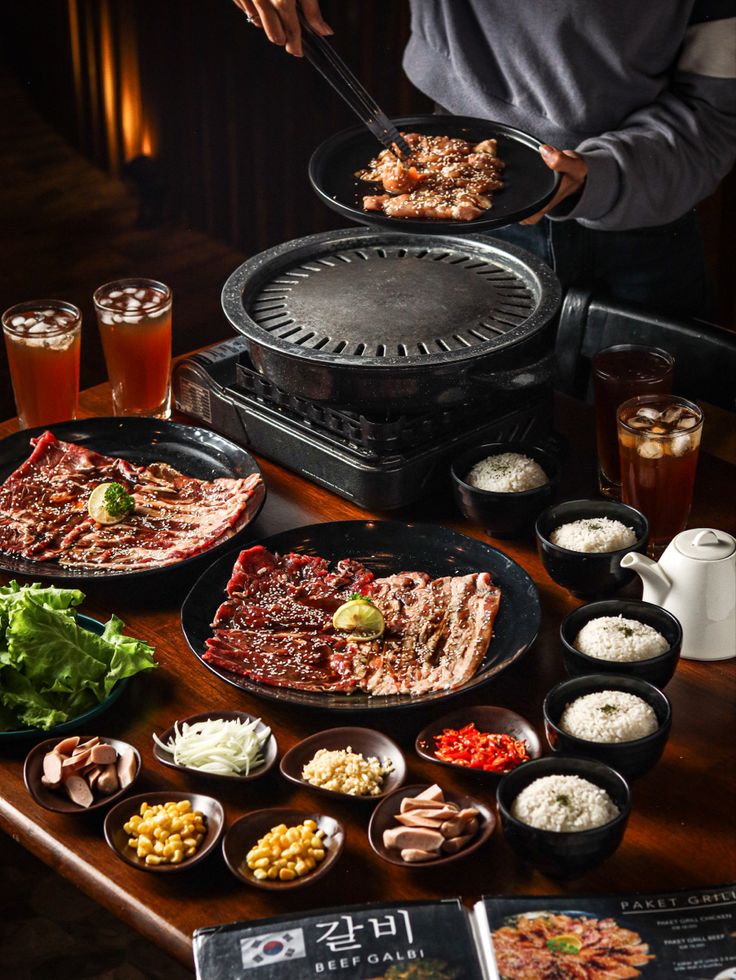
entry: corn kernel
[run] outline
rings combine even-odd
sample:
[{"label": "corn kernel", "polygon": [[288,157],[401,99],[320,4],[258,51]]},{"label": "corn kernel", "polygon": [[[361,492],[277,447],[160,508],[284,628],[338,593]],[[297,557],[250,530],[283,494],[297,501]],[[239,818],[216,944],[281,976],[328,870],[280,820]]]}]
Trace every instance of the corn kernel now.
[{"label": "corn kernel", "polygon": [[278,871],[278,876],[281,881],[291,881],[295,879],[295,872],[291,869],[284,867]]}]

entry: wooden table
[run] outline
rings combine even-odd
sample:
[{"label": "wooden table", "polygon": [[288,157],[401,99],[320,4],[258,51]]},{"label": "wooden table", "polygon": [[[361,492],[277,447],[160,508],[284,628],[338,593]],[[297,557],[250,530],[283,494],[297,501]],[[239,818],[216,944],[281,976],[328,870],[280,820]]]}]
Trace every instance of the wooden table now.
[{"label": "wooden table", "polygon": [[[666,691],[674,706],[674,725],[662,761],[633,786],[633,811],[622,847],[607,863],[575,881],[562,883],[545,878],[516,859],[498,831],[472,861],[436,871],[393,868],[374,856],[365,837],[370,805],[332,803],[290,785],[276,771],[249,785],[215,790],[225,807],[228,825],[245,812],[265,806],[295,804],[319,808],[346,822],[347,850],[333,873],[314,888],[276,896],[238,884],[217,852],[199,867],[172,877],[140,873],[117,860],[102,838],[102,816],[91,814],[70,818],[40,810],[26,792],[22,779],[23,748],[0,747],[0,826],[57,871],[187,965],[191,966],[191,933],[198,927],[345,903],[463,896],[467,901],[485,893],[569,894],[664,890],[724,883],[736,879],[733,841],[736,677],[734,661],[708,664],[683,661]],[[167,587],[164,575],[160,584],[134,596],[125,586],[89,588],[84,610],[105,619],[112,610],[123,618],[129,631],[154,645],[160,669],[136,678],[120,703],[100,720],[98,733],[131,741],[142,752],[144,768],[138,790],[209,788],[153,761],[150,732],[163,730],[175,719],[202,710],[236,708],[263,715],[274,728],[282,753],[308,734],[349,720],[259,701],[226,685],[201,665],[188,650],[178,625],[183,586]],[[505,705],[526,715],[542,734],[541,701],[551,686],[564,677],[558,637],[559,620],[578,602],[547,578],[531,541],[493,541],[529,571],[539,588],[543,612],[542,630],[532,650],[494,683],[466,697],[463,702]],[[274,465],[262,462],[269,498],[252,532],[255,539],[287,528],[322,521],[376,517]],[[594,453],[591,416],[584,406],[559,398],[556,425],[571,447],[564,469],[561,499],[594,494]],[[400,742],[408,759],[410,782],[439,780],[449,788],[474,792],[490,802],[494,792],[483,783],[420,760],[413,751],[414,736],[439,709],[435,707],[369,719]],[[736,467],[704,454],[701,459],[691,526],[714,526],[736,533]],[[440,522],[489,542],[491,538],[459,518],[449,494],[441,494],[396,516]],[[81,408],[84,415],[109,414],[109,391],[102,385],[83,394]],[[10,421],[0,426],[0,437],[16,428]]]}]

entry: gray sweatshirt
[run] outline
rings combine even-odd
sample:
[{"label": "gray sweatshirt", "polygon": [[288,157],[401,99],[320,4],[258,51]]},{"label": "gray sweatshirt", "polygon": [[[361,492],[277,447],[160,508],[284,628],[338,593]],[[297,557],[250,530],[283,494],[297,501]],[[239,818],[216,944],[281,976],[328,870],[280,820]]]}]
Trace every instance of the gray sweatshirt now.
[{"label": "gray sweatshirt", "polygon": [[619,230],[662,224],[677,219],[715,189],[736,158],[736,0],[411,0],[412,34],[404,55],[404,71],[419,89],[454,114],[478,116],[517,127],[558,148],[578,150],[588,163],[588,176],[582,194],[561,217],[593,228]]}]

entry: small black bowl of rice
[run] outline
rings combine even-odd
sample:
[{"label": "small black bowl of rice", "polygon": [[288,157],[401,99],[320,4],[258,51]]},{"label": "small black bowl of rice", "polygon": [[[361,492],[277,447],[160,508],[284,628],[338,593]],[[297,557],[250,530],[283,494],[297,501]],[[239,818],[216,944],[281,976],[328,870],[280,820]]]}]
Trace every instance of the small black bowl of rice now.
[{"label": "small black bowl of rice", "polygon": [[465,451],[452,462],[451,469],[454,495],[457,505],[464,516],[474,523],[485,528],[489,535],[500,538],[511,538],[530,533],[537,515],[555,499],[559,480],[559,465],[554,455],[538,447],[521,442],[483,444]]},{"label": "small black bowl of rice", "polygon": [[620,566],[621,557],[631,552],[645,553],[649,531],[648,523],[643,513],[628,505],[613,501],[591,500],[573,500],[550,506],[538,516],[535,527],[539,555],[547,573],[558,584],[568,589],[573,595],[583,598],[605,597],[633,581],[633,573]]},{"label": "small black bowl of rice", "polygon": [[667,697],[657,688],[646,681],[626,675],[594,674],[570,679],[553,687],[544,699],[543,708],[546,738],[553,752],[569,756],[577,756],[601,762],[614,768],[628,779],[638,778],[653,767],[659,760],[664,750],[672,724],[672,709]]},{"label": "small black bowl of rice", "polygon": [[672,679],[679,661],[683,637],[680,623],[669,611],[652,603],[631,599],[613,599],[586,604],[574,610],[563,619],[560,628],[564,666],[569,676],[574,677],[595,673],[612,673],[632,676],[646,681],[661,689]]},{"label": "small black bowl of rice", "polygon": [[565,878],[578,877],[608,858],[618,847],[623,837],[631,807],[631,793],[625,778],[609,766],[589,759],[557,756],[529,761],[502,778],[497,789],[497,804],[505,839],[519,857],[550,877]]}]

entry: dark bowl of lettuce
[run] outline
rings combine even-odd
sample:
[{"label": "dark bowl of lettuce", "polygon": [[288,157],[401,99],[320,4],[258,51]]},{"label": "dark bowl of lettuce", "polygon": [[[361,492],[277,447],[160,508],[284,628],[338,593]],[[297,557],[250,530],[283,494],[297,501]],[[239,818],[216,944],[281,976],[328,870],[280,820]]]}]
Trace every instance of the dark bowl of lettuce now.
[{"label": "dark bowl of lettuce", "polygon": [[112,707],[123,694],[131,677],[141,671],[154,667],[153,648],[143,641],[124,635],[122,621],[113,614],[106,624],[77,611],[85,597],[81,590],[41,586],[38,582],[24,587],[13,581],[0,588],[0,742],[47,738],[74,732]]}]

